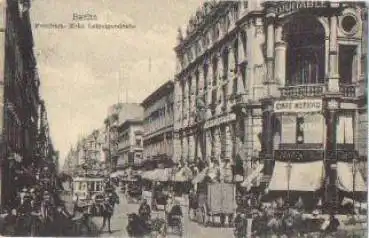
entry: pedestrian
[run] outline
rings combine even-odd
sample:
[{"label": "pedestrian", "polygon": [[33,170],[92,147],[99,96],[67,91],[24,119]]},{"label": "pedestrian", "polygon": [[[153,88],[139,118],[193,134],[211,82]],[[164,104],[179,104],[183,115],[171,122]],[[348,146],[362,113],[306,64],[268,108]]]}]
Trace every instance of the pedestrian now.
[{"label": "pedestrian", "polygon": [[149,205],[148,204],[146,199],[143,199],[143,200],[139,208],[138,213],[141,219],[146,223],[147,223],[151,216],[151,210]]},{"label": "pedestrian", "polygon": [[198,207],[197,195],[194,189],[192,188],[189,193],[189,197],[188,214],[191,219],[191,210],[194,211],[192,212],[195,217],[196,215],[196,210]]},{"label": "pedestrian", "polygon": [[16,236],[17,224],[17,211],[14,207],[13,209],[11,209],[7,212],[7,216],[5,217],[3,229],[1,233],[1,235],[6,236]]},{"label": "pedestrian", "polygon": [[114,208],[115,204],[119,204],[119,200],[118,196],[113,194],[113,190],[110,190],[106,191],[104,200],[102,205],[103,209],[102,208],[103,223],[101,229],[100,227],[101,232],[105,227],[106,223],[108,223],[108,229],[109,233],[112,233],[111,228],[111,218],[114,212]]}]

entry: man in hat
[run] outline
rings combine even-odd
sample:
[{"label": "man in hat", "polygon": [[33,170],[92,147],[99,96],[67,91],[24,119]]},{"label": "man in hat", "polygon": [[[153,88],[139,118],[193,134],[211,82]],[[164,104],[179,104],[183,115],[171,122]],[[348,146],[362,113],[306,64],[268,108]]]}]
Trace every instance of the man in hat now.
[{"label": "man in hat", "polygon": [[151,215],[151,210],[149,205],[148,204],[146,199],[143,199],[143,200],[139,208],[138,212],[141,218],[142,219],[146,222],[150,219]]},{"label": "man in hat", "polygon": [[31,215],[32,209],[31,201],[31,197],[27,189],[27,192],[25,192],[23,197],[23,201],[17,210],[18,212],[18,216],[21,218],[17,220],[17,227],[20,228],[20,235],[28,235],[31,230],[31,225],[32,219]]}]

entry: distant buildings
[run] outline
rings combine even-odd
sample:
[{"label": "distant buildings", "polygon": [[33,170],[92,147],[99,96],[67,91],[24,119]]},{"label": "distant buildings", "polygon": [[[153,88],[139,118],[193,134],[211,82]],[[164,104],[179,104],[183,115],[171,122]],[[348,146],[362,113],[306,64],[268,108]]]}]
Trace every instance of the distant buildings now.
[{"label": "distant buildings", "polygon": [[77,143],[76,147],[72,147],[68,153],[64,163],[63,170],[66,173],[73,174],[80,173],[84,173],[84,168],[88,168],[90,170],[97,169],[101,169],[105,168],[106,164],[106,151],[104,151],[105,141],[106,137],[105,128],[102,128],[94,130],[90,134],[80,139]]},{"label": "distant buildings", "polygon": [[105,147],[104,149],[107,151],[109,162],[110,160],[110,167],[112,171],[115,171],[118,160],[122,155],[119,151],[119,133],[118,129],[125,121],[130,120],[142,120],[142,116],[143,110],[141,106],[137,103],[119,103],[111,106],[108,110],[108,116],[104,122],[106,130],[107,135]]},{"label": "distant buildings", "polygon": [[119,126],[118,130],[119,136],[118,140],[119,142],[118,147],[118,151],[119,157],[117,161],[116,168],[118,170],[124,169],[128,167],[137,166],[141,165],[143,158],[143,119],[128,119]]},{"label": "distant buildings", "polygon": [[122,134],[132,130],[135,124],[134,122],[142,120],[143,110],[139,103],[118,103],[109,107],[106,119],[104,121],[104,125],[99,129],[94,130],[92,133],[80,139],[75,146],[72,147],[66,157],[63,168],[64,172],[73,174],[74,173],[83,171],[82,167],[93,167],[92,164],[99,164],[104,167],[105,172],[114,171],[116,170],[117,162],[119,168],[128,163],[128,151],[132,151],[127,147],[129,143],[127,145],[121,142]]},{"label": "distant buildings", "polygon": [[169,81],[161,86],[145,99],[143,101],[141,105],[144,109],[144,136],[143,140],[144,154],[144,159],[156,161],[165,160],[173,161],[174,141],[173,127],[174,117],[174,85],[173,81]]}]

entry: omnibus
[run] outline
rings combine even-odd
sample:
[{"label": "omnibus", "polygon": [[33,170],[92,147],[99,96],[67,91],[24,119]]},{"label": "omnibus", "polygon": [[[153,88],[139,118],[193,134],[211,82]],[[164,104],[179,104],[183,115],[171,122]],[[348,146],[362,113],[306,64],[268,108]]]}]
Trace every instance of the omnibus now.
[{"label": "omnibus", "polygon": [[102,193],[104,190],[104,182],[105,178],[103,177],[74,177],[73,180],[72,186],[73,196],[78,195],[79,200],[90,200],[96,194]]}]

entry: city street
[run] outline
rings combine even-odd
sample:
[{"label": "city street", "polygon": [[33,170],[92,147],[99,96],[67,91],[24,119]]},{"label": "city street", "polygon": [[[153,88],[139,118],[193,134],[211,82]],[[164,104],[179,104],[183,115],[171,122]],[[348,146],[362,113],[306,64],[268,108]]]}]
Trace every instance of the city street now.
[{"label": "city street", "polygon": [[[115,209],[113,218],[111,226],[113,233],[109,235],[107,228],[107,226],[100,236],[105,237],[128,237],[126,230],[127,222],[127,214],[135,212],[136,213],[138,212],[139,204],[133,203],[128,204],[127,200],[123,194],[119,194],[120,198],[120,203]],[[226,228],[214,227],[204,227],[195,222],[189,220],[187,214],[187,207],[183,207],[184,219],[184,232],[183,237],[213,237],[211,238],[220,237],[233,237],[232,228],[224,227]],[[159,217],[164,218],[164,211],[161,210],[152,212],[152,218]],[[94,222],[100,227],[102,223],[102,218],[98,217],[99,218],[94,218]],[[169,237],[176,237],[175,235],[171,234],[169,228]]]}]

